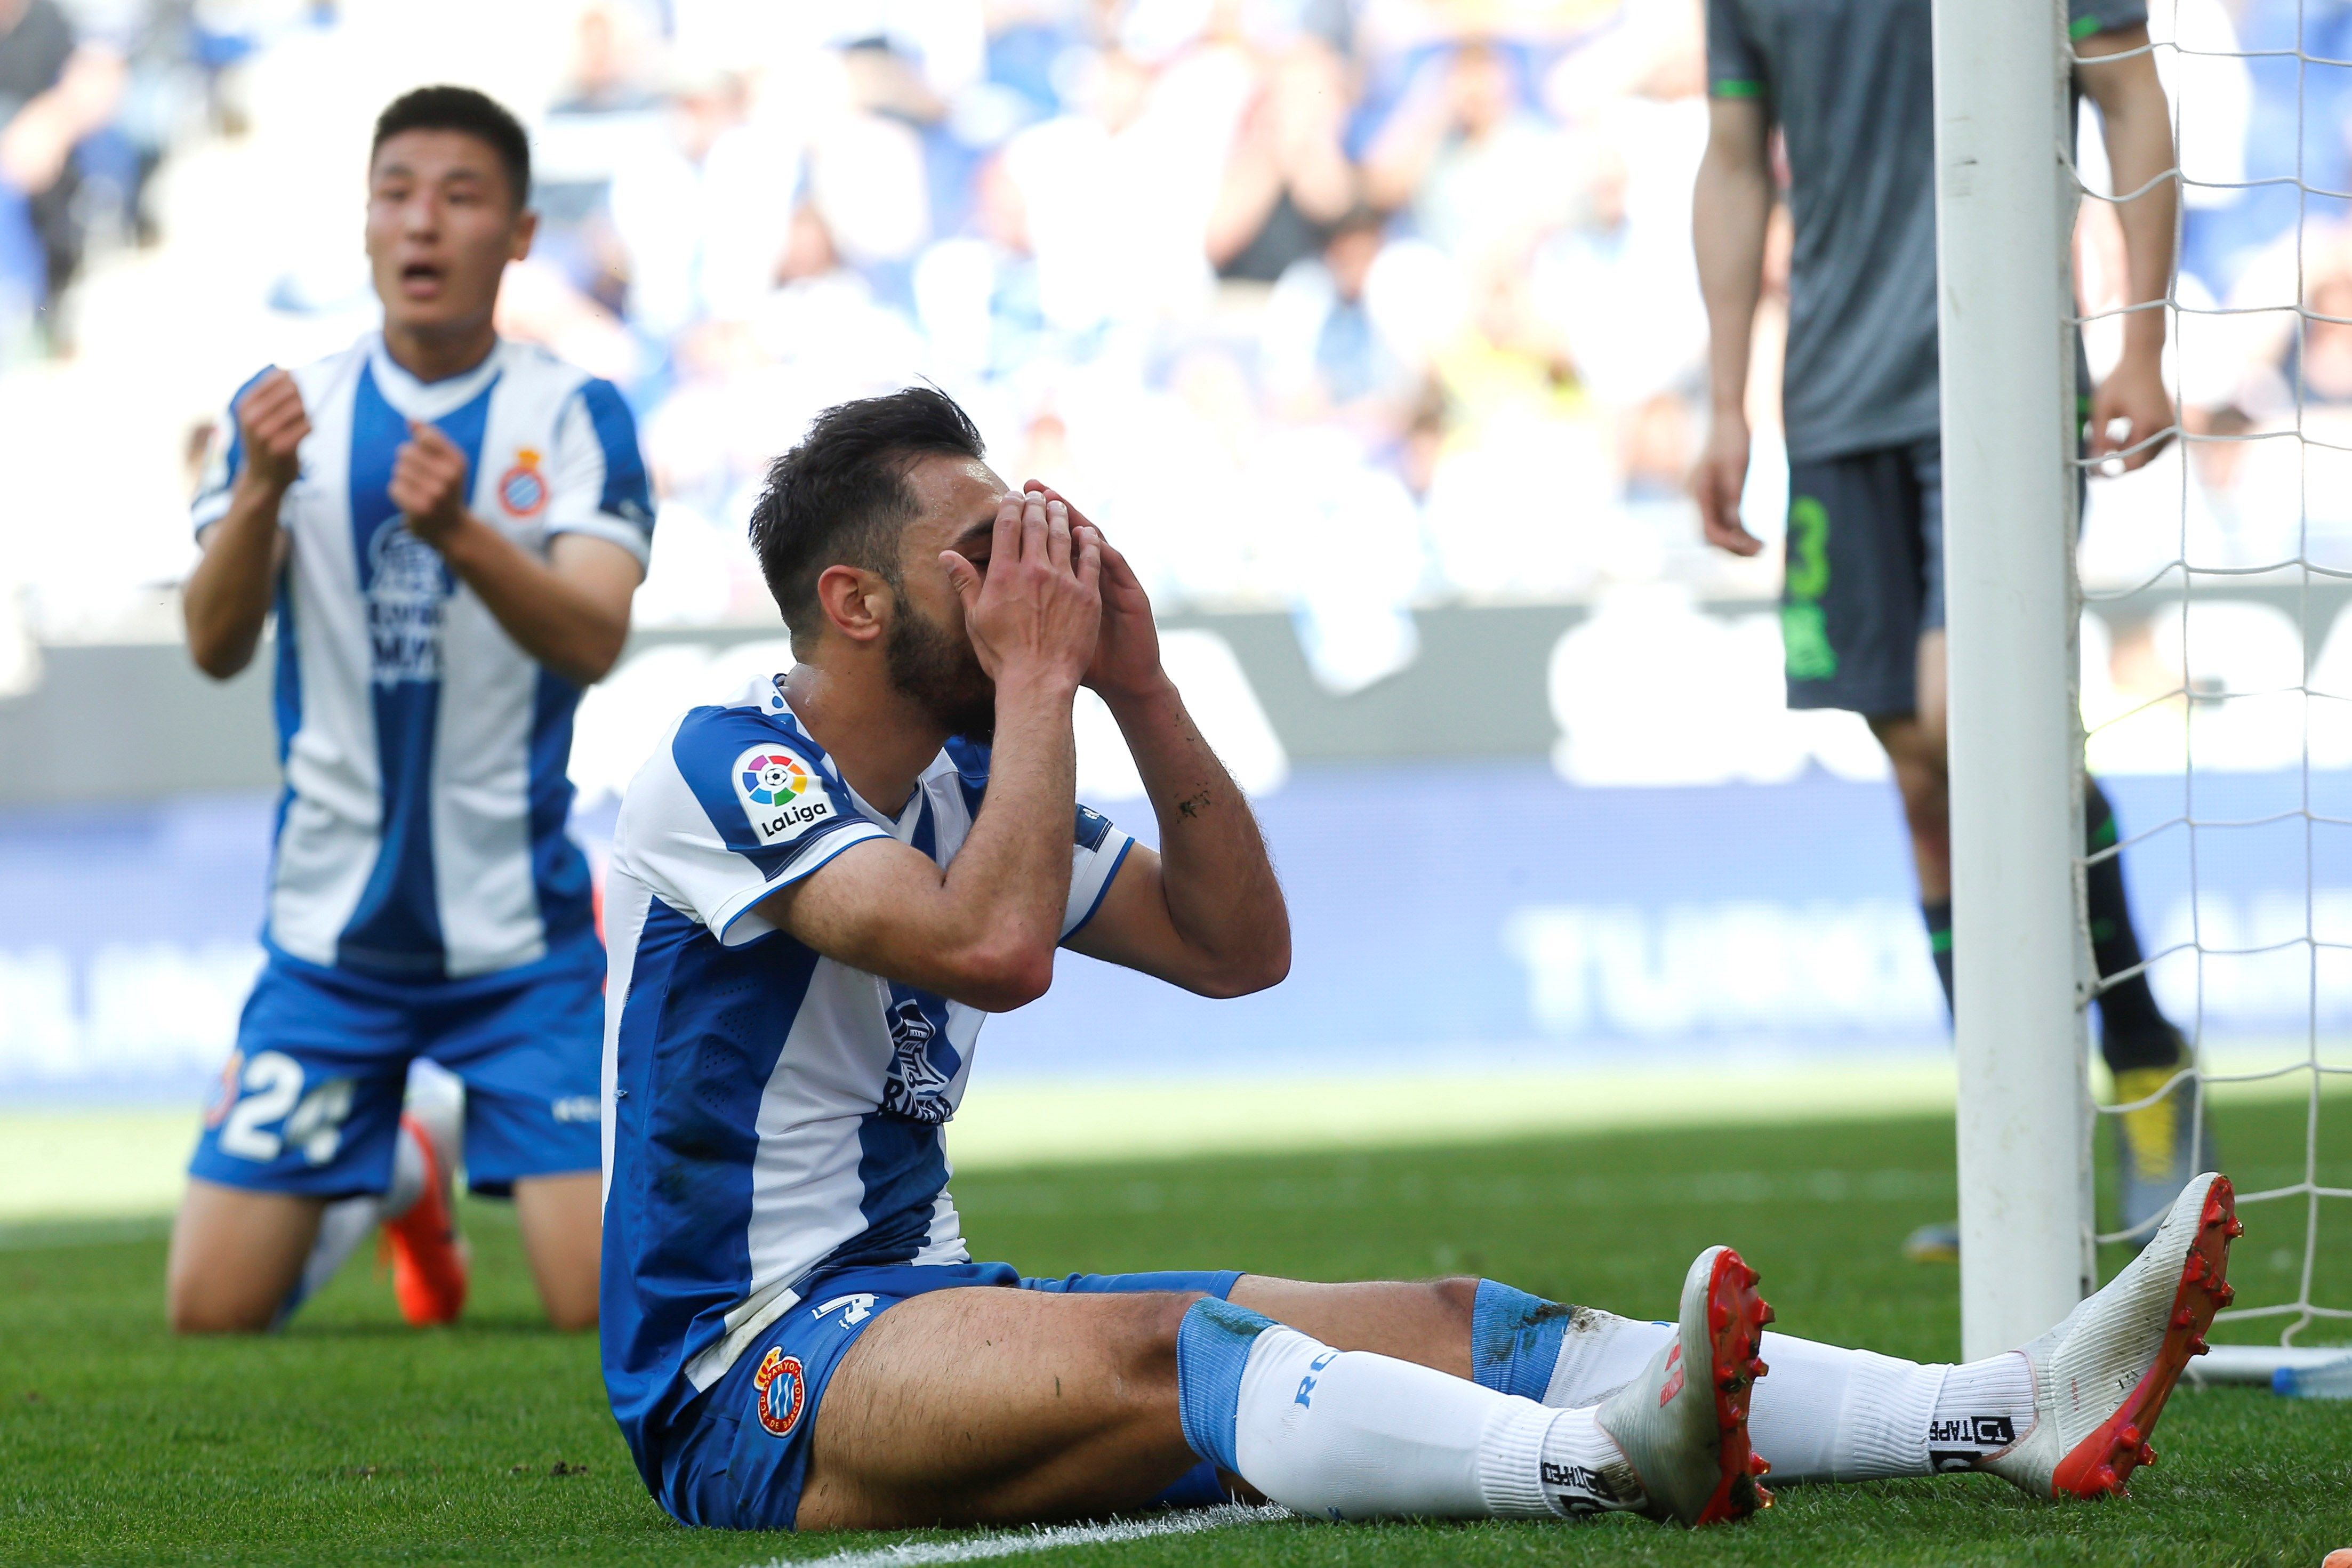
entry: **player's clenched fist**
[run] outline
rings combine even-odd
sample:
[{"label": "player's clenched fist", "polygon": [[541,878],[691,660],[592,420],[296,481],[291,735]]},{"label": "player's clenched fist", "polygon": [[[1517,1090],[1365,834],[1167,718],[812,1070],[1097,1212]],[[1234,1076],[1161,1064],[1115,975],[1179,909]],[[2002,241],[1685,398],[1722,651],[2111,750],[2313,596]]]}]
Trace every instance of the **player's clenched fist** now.
[{"label": "player's clenched fist", "polygon": [[284,370],[274,370],[263,376],[239,398],[235,412],[244,457],[239,476],[280,494],[294,483],[299,475],[299,444],[311,432],[295,377]]},{"label": "player's clenched fist", "polygon": [[1066,504],[1034,494],[1005,497],[997,512],[990,563],[984,576],[956,550],[942,551],[941,560],[964,607],[970,636],[982,669],[1002,686],[1010,680],[1036,679],[1075,689],[1093,660],[1100,620],[1098,535],[1086,528],[1076,539]]},{"label": "player's clenched fist", "polygon": [[404,516],[413,533],[428,544],[440,544],[462,524],[466,514],[468,470],[466,455],[442,433],[431,423],[410,421],[411,440],[397,450],[388,495]]}]

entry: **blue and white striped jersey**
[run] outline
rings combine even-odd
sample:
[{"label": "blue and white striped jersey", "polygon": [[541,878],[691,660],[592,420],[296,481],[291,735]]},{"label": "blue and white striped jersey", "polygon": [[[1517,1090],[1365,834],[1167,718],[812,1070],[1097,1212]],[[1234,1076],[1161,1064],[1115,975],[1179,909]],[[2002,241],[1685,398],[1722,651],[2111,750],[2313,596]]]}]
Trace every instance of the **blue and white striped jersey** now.
[{"label": "blue and white striped jersey", "polygon": [[[349,349],[294,371],[311,427],[278,519],[291,547],[277,591],[276,713],[284,779],[264,937],[277,953],[388,977],[435,979],[481,974],[531,961],[593,929],[589,870],[564,830],[572,795],[567,774],[578,688],[526,654],[432,549],[410,534],[386,491],[410,419],[435,423],[468,459],[472,511],[533,552],[558,532],[589,533],[647,559],[653,516],[632,416],[615,389],[533,347],[502,341],[478,368],[430,384],[400,369],[373,333]],[[199,533],[225,515],[243,457],[233,404],[192,514]]]},{"label": "blue and white striped jersey", "polygon": [[[965,841],[987,786],[988,751],[951,740],[895,816],[859,799],[789,709],[773,679],[758,679],[726,705],[691,709],[632,782],[620,809],[604,894],[610,963],[604,1079],[604,1234],[601,1328],[607,1389],[634,1451],[800,1299],[796,1287],[818,1268],[966,1261],[941,1129],[963,1096],[984,1012],[822,956],[758,915],[757,904],[864,841],[894,837],[946,867]],[[1133,841],[1099,814],[1078,808],[1064,938],[1092,916]]]}]

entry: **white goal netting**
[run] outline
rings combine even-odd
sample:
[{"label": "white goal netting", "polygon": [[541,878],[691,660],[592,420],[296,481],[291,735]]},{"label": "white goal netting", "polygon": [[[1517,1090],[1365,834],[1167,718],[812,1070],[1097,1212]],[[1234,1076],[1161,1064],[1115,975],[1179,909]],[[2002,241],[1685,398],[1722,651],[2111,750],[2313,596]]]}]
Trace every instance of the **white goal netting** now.
[{"label": "white goal netting", "polygon": [[[2082,703],[2087,766],[2114,800],[2122,835],[2082,864],[2124,856],[2145,963],[2085,986],[2085,1001],[2142,972],[2195,1052],[2173,1085],[2126,1103],[2103,1093],[2101,1137],[2121,1140],[2123,1116],[2177,1088],[2195,1098],[2212,1134],[2197,1164],[2231,1173],[2249,1230],[2232,1268],[2239,1337],[2342,1341],[2352,1328],[2352,1176],[2346,1167],[2352,1118],[2352,5],[2333,0],[2152,0],[2148,50],[2170,96],[2176,167],[2137,190],[2115,190],[2092,109],[2084,109],[2074,171],[2084,197],[2075,235],[2078,318],[2095,379],[2116,361],[2127,315],[2159,308],[2167,318],[2166,379],[2182,413],[2163,451],[2137,473],[2092,476],[2082,531]],[[2162,302],[2129,304],[2118,211],[2162,188],[2179,193],[2180,266]],[[2148,1230],[2114,1231],[2115,1204],[2100,1207],[2101,1243],[2142,1239]]]}]

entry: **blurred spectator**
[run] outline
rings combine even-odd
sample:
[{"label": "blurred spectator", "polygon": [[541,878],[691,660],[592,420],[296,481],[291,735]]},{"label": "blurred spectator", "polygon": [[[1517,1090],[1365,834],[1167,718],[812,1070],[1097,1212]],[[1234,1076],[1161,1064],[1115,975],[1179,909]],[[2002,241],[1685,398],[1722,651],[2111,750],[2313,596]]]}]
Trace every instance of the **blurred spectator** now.
[{"label": "blurred spectator", "polygon": [[656,107],[659,99],[644,70],[651,42],[645,18],[635,7],[603,0],[583,6],[576,23],[572,58],[549,110],[551,116],[577,115],[588,116],[634,113]]},{"label": "blurred spectator", "polygon": [[1204,48],[1158,67],[1122,50],[1107,48],[1086,65],[1077,98],[1084,108],[1022,131],[1008,145],[1006,157],[1025,209],[1029,237],[1037,257],[1041,307],[1047,320],[1063,331],[1197,315],[1205,305],[1212,277],[1202,241],[1223,173],[1224,155],[1252,83],[1248,65],[1232,51]]},{"label": "blurred spectator", "polygon": [[[127,71],[122,52],[115,44],[82,38],[57,0],[0,0],[0,365],[8,361],[72,280],[82,256],[83,218],[75,203],[81,180],[74,161],[78,145],[110,121],[121,100]],[[55,334],[54,317],[48,317],[46,329]]]},{"label": "blurred spectator", "polygon": [[1382,219],[1369,208],[1358,207],[1336,223],[1318,256],[1297,260],[1283,273],[1265,311],[1263,332],[1265,380],[1281,413],[1297,421],[1338,418],[1376,446],[1399,438],[1420,394],[1422,378],[1371,315],[1365,291],[1382,245]]},{"label": "blurred spectator", "polygon": [[2254,253],[2294,230],[2301,222],[2333,223],[2346,215],[2346,202],[2326,193],[2352,191],[2352,0],[2242,0],[2236,28],[2252,84],[2251,109],[2244,134],[2245,180],[2257,183],[2231,205],[2228,237],[2217,245],[2223,288]]},{"label": "blurred spectator", "polygon": [[1047,329],[1023,194],[1006,159],[1000,154],[978,170],[971,235],[936,241],[919,259],[911,277],[919,319],[944,372],[955,380],[1011,376],[1047,355]]},{"label": "blurred spectator", "polygon": [[1382,210],[1406,210],[1421,235],[1473,267],[1507,265],[1521,255],[1531,239],[1566,215],[1569,161],[1560,135],[1526,103],[1514,60],[1490,40],[1474,38],[1424,68],[1402,107],[1373,143],[1365,162],[1367,197]]},{"label": "blurred spectator", "polygon": [[677,64],[667,87],[667,137],[624,162],[614,174],[609,198],[613,224],[627,262],[626,315],[640,330],[656,339],[674,338],[704,319],[740,319],[774,278],[798,182],[798,159],[747,120],[748,86],[740,72],[712,65]]},{"label": "blurred spectator", "polygon": [[2282,377],[2296,389],[2299,402],[2305,406],[2352,407],[2352,256],[2340,249],[2331,267],[2313,280],[2308,294],[2308,312],[2300,333],[2290,339],[2282,365]]},{"label": "blurred spectator", "polygon": [[1341,146],[1348,103],[1344,64],[1328,44],[1302,37],[1267,63],[1261,84],[1234,139],[1206,235],[1206,252],[1222,277],[1272,282],[1294,264],[1314,254],[1357,198],[1358,178]]},{"label": "blurred spectator", "polygon": [[[58,397],[62,361],[0,377],[0,416],[39,426],[59,490],[101,518],[160,517],[177,481],[178,433],[253,369],[227,341],[278,340],[287,360],[365,327],[352,216],[272,195],[334,177],[366,131],[348,82],[368,72],[469,71],[534,104],[539,239],[505,292],[500,327],[614,378],[636,404],[664,516],[642,619],[676,625],[769,613],[740,536],[746,486],[824,402],[929,376],[974,412],[1011,477],[1062,482],[1118,538],[1164,607],[1286,608],[1318,680],[1350,690],[1412,656],[1413,603],[1580,595],[1664,580],[1702,595],[1769,593],[1778,553],[1745,564],[1701,555],[1675,476],[1687,459],[1703,327],[1689,242],[1691,174],[1706,133],[1696,0],[1465,5],[1444,0],[843,0],[820,7],[730,0],[503,0],[465,40],[393,58],[415,6],[456,17],[463,0],[0,0],[0,361],[88,252],[109,330],[83,333],[79,403]],[[2172,353],[2193,440],[2178,462],[2100,488],[2084,528],[2085,578],[2130,583],[2176,557],[2249,567],[2309,554],[2352,568],[2352,476],[2295,430],[2352,446],[2352,255],[2335,239],[2346,204],[2287,185],[2231,187],[2300,168],[2315,192],[2352,188],[2352,0],[2151,0],[2159,63],[2176,96],[2187,192],[2181,302]],[[78,549],[16,552],[37,618],[70,602],[81,626],[185,569],[177,531],[125,529]],[[1775,220],[1756,339],[1749,516],[1785,509],[1776,408],[1789,229]],[[162,243],[135,267],[110,269],[102,236],[159,158],[148,202]],[[2115,268],[2095,209],[2083,225],[2085,300],[2101,298]],[[153,405],[104,425],[57,411],[111,404],[132,385]]]}]

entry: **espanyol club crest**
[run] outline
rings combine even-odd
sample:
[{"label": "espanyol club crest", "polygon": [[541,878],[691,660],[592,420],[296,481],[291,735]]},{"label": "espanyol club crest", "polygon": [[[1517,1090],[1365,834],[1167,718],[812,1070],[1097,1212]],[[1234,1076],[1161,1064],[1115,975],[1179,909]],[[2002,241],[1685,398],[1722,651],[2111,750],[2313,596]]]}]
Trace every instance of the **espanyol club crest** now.
[{"label": "espanyol club crest", "polygon": [[540,454],[532,448],[521,448],[517,453],[515,465],[508,469],[499,481],[498,495],[501,507],[510,516],[520,518],[533,516],[543,508],[549,497],[549,486],[538,467]]},{"label": "espanyol club crest", "polygon": [[805,1405],[805,1385],[803,1365],[796,1357],[785,1355],[779,1348],[770,1347],[754,1375],[753,1383],[758,1394],[757,1416],[763,1428],[779,1438],[789,1435],[797,1424]]}]

